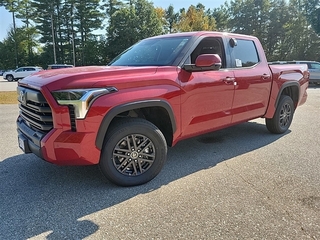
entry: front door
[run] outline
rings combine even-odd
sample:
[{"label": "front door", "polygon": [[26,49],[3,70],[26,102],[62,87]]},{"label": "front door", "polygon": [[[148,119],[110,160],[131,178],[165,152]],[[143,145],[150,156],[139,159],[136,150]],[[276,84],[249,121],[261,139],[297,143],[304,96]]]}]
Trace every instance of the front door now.
[{"label": "front door", "polygon": [[222,60],[222,67],[220,70],[197,72],[188,72],[182,69],[179,74],[179,78],[182,90],[181,101],[181,119],[182,133],[181,137],[187,137],[214,130],[221,128],[230,124],[232,119],[231,112],[234,94],[234,75],[233,70],[224,69],[225,63],[225,54],[222,39],[217,37],[207,37],[202,40],[190,56],[191,63],[193,63],[198,55],[203,54],[219,54]]},{"label": "front door", "polygon": [[15,72],[15,78],[23,78],[25,74],[25,68],[17,68],[19,69],[15,70],[16,74]]}]

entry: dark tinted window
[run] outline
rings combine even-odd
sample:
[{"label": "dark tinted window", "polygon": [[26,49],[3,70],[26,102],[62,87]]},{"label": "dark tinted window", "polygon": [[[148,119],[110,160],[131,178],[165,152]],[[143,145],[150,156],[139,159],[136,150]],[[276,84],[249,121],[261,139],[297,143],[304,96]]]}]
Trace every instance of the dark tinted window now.
[{"label": "dark tinted window", "polygon": [[222,41],[222,39],[217,37],[207,37],[202,40],[192,53],[191,56],[191,63],[194,64],[195,64],[196,59],[199,55],[204,54],[217,54],[220,56],[222,63],[222,68],[226,67],[225,66],[225,60],[224,49]]},{"label": "dark tinted window", "polygon": [[50,65],[49,64],[48,69],[54,69],[67,68],[71,68],[74,66],[72,65]]},{"label": "dark tinted window", "polygon": [[249,40],[245,40],[237,39],[237,46],[234,47],[234,51],[236,63],[236,67],[238,68],[245,67],[249,67],[254,65],[258,63],[259,61],[258,53],[257,52],[254,42]]}]

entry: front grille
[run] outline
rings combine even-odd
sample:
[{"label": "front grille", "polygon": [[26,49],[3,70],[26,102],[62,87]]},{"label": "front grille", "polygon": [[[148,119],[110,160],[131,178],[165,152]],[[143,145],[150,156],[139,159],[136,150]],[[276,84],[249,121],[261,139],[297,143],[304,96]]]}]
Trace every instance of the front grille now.
[{"label": "front grille", "polygon": [[76,118],[75,109],[73,105],[68,105],[69,112],[70,116],[71,129],[72,131],[76,131],[76,120],[75,120]]},{"label": "front grille", "polygon": [[20,113],[20,116],[28,127],[36,131],[44,132],[45,133],[50,131],[53,127],[53,123],[52,112],[50,107],[46,100],[40,91],[22,87],[19,86],[17,89],[18,93],[18,97]]}]

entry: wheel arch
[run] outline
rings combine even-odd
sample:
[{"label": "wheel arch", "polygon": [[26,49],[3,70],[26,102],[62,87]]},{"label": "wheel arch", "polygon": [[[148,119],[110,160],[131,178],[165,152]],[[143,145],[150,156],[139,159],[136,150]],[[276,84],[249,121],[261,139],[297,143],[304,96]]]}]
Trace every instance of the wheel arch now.
[{"label": "wheel arch", "polygon": [[[100,125],[97,135],[95,143],[98,149],[102,149],[106,133],[107,133],[108,129],[112,122],[116,120],[116,118],[122,116],[120,115],[127,112],[134,111],[138,115],[134,117],[141,117],[141,115],[147,120],[151,122],[157,126],[163,133],[166,139],[168,145],[172,145],[173,134],[176,130],[176,123],[173,111],[170,105],[167,101],[163,100],[144,100],[142,101],[132,102],[116,106],[111,109],[104,117]],[[157,116],[158,111],[161,111],[161,117]]]},{"label": "wheel arch", "polygon": [[279,91],[279,93],[275,102],[275,108],[276,108],[280,100],[280,98],[283,94],[284,95],[290,96],[294,103],[294,108],[296,109],[299,100],[300,86],[298,82],[285,82],[281,87]]},{"label": "wheel arch", "polygon": [[14,74],[8,74],[7,73],[6,78],[9,82],[8,77],[10,77],[11,75],[12,79],[11,81],[12,81],[16,80],[15,79],[13,75]]}]

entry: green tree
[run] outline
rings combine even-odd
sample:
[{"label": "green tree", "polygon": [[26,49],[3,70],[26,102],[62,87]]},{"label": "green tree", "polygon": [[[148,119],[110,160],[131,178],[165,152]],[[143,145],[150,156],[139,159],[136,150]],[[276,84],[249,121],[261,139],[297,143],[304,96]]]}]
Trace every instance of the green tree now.
[{"label": "green tree", "polygon": [[101,28],[104,14],[101,12],[100,0],[87,0],[83,1],[67,0],[55,0],[49,3],[44,0],[33,0],[33,6],[38,10],[35,21],[41,35],[40,41],[45,45],[45,51],[49,51],[52,53],[43,53],[46,57],[50,57],[47,60],[48,64],[53,62],[64,63],[79,65],[88,65],[92,58],[90,48],[88,42],[95,42],[97,39],[93,31]]},{"label": "green tree", "polygon": [[88,65],[87,58],[91,58],[89,56],[91,51],[87,42],[95,40],[94,35],[92,32],[94,30],[101,29],[102,24],[103,13],[99,10],[100,6],[99,4],[100,0],[84,0],[75,3],[76,13],[75,11],[76,24],[77,30],[80,36],[80,65]]},{"label": "green tree", "polygon": [[230,2],[230,6],[229,10],[230,12],[229,29],[233,32],[244,34],[255,35],[261,39],[265,39],[266,37],[265,35],[267,27],[270,21],[269,13],[270,9],[270,0],[235,0]]},{"label": "green tree", "polygon": [[[45,66],[53,62],[81,65],[104,64],[128,47],[144,38],[164,33],[188,31],[216,30],[255,35],[260,39],[267,55],[268,60],[291,60],[295,59],[310,60],[320,60],[320,0],[232,0],[212,10],[207,10],[203,4],[191,5],[187,10],[181,9],[177,13],[171,4],[167,9],[154,8],[153,4],[146,0],[85,0],[81,1],[71,0],[54,0],[50,2],[43,0],[0,0],[0,6],[3,6],[12,13],[13,21],[13,27],[8,33],[8,37],[1,42],[1,63],[6,68],[12,68],[26,64]],[[107,18],[106,37],[96,34],[95,31],[103,27],[103,18]],[[16,28],[15,23],[17,17],[25,24],[20,28]]]},{"label": "green tree", "polygon": [[14,56],[16,68],[18,65],[18,55],[17,57],[18,52],[17,48],[18,42],[15,36],[16,36],[16,14],[18,7],[18,1],[14,0],[0,0],[0,6],[4,6],[8,11],[12,13],[13,29],[13,35],[12,35],[14,42],[14,47],[11,49],[14,49],[15,56]]},{"label": "green tree", "polygon": [[309,1],[304,1],[304,6],[306,14],[308,20],[311,24],[313,28],[318,35],[320,35],[320,0],[307,0]]},{"label": "green tree", "polygon": [[85,65],[106,65],[108,61],[107,62],[106,50],[105,41],[106,41],[104,36],[102,35],[97,36],[95,35],[91,35],[86,41],[86,45],[84,50],[84,54],[86,57],[85,61]]},{"label": "green tree", "polygon": [[104,3],[102,7],[106,10],[106,15],[108,16],[109,20],[109,25],[112,25],[113,23],[113,19],[111,17],[114,13],[122,7],[123,7],[124,3],[122,1],[118,0],[103,0],[103,4]]},{"label": "green tree", "polygon": [[195,31],[203,31],[207,30],[211,31],[216,29],[216,26],[215,19],[210,16],[205,10],[205,9],[204,5],[200,4],[199,3],[196,7],[192,5],[191,5],[188,9],[186,13],[185,9],[181,9],[180,12],[179,19],[176,25],[177,30],[182,32]]},{"label": "green tree", "polygon": [[59,62],[60,63],[64,63],[64,56],[63,51],[65,46],[62,37],[63,34],[62,31],[63,22],[64,18],[62,13],[64,13],[62,9],[63,6],[60,0],[54,0],[50,2],[43,0],[33,0],[32,5],[37,10],[36,15],[34,20],[41,36],[39,40],[44,46],[45,51],[51,51],[47,55],[51,57],[46,59],[47,64],[55,63]]},{"label": "green tree", "polygon": [[[29,29],[21,27],[22,28],[16,28],[16,31],[12,27],[7,36],[1,43],[0,48],[1,53],[0,56],[0,61],[4,69],[13,69],[19,66],[31,65],[40,64],[37,53],[30,60],[28,52],[29,43],[25,36],[32,33],[28,33]],[[33,46],[36,52],[40,52],[41,50],[35,41]],[[15,57],[15,52],[11,50],[17,47],[17,63]]]},{"label": "green tree", "polygon": [[287,51],[286,57],[290,59],[306,60],[310,60],[319,59],[319,50],[316,57],[314,53],[320,48],[316,46],[319,44],[319,40],[316,36],[315,32],[309,25],[307,21],[306,8],[305,8],[307,0],[304,1],[300,0],[289,0],[289,10],[291,15],[290,24],[286,27],[288,32],[288,38],[283,46]]},{"label": "green tree", "polygon": [[26,34],[24,39],[23,42],[25,42],[27,46],[27,54],[28,62],[32,63],[34,61],[35,55],[35,48],[37,45],[37,43],[35,39],[38,35],[37,34],[37,30],[33,23],[32,19],[34,19],[36,10],[32,5],[30,0],[20,0],[19,2],[18,0],[17,16],[24,24],[24,29]]},{"label": "green tree", "polygon": [[160,20],[162,28],[162,33],[164,34],[169,33],[167,24],[166,15],[166,10],[160,7],[156,7],[155,10],[157,18]]},{"label": "green tree", "polygon": [[228,3],[224,3],[226,4],[219,6],[221,7],[216,8],[211,11],[209,9],[209,13],[207,14],[210,14],[213,19],[214,17],[216,24],[216,29],[219,31],[229,31],[228,26],[228,22],[230,17],[229,14],[229,8]]},{"label": "green tree", "polygon": [[175,13],[174,8],[171,4],[166,10],[165,13],[165,18],[167,23],[166,26],[168,30],[166,31],[169,33],[176,32],[175,26],[177,25],[177,22],[179,15],[178,13]]},{"label": "green tree", "polygon": [[108,55],[111,60],[114,57],[133,44],[137,42],[142,39],[152,36],[158,35],[162,33],[162,28],[161,21],[158,17],[153,4],[145,0],[131,0],[122,6],[110,16],[109,25],[107,31],[107,41]]},{"label": "green tree", "polygon": [[[0,68],[3,69],[14,69],[18,66],[15,60],[15,53],[11,50],[15,48],[15,40],[8,36],[9,37],[5,38],[1,43],[0,41],[0,53],[1,51],[0,58]],[[11,31],[12,32],[11,30],[9,33],[9,35]]]}]

